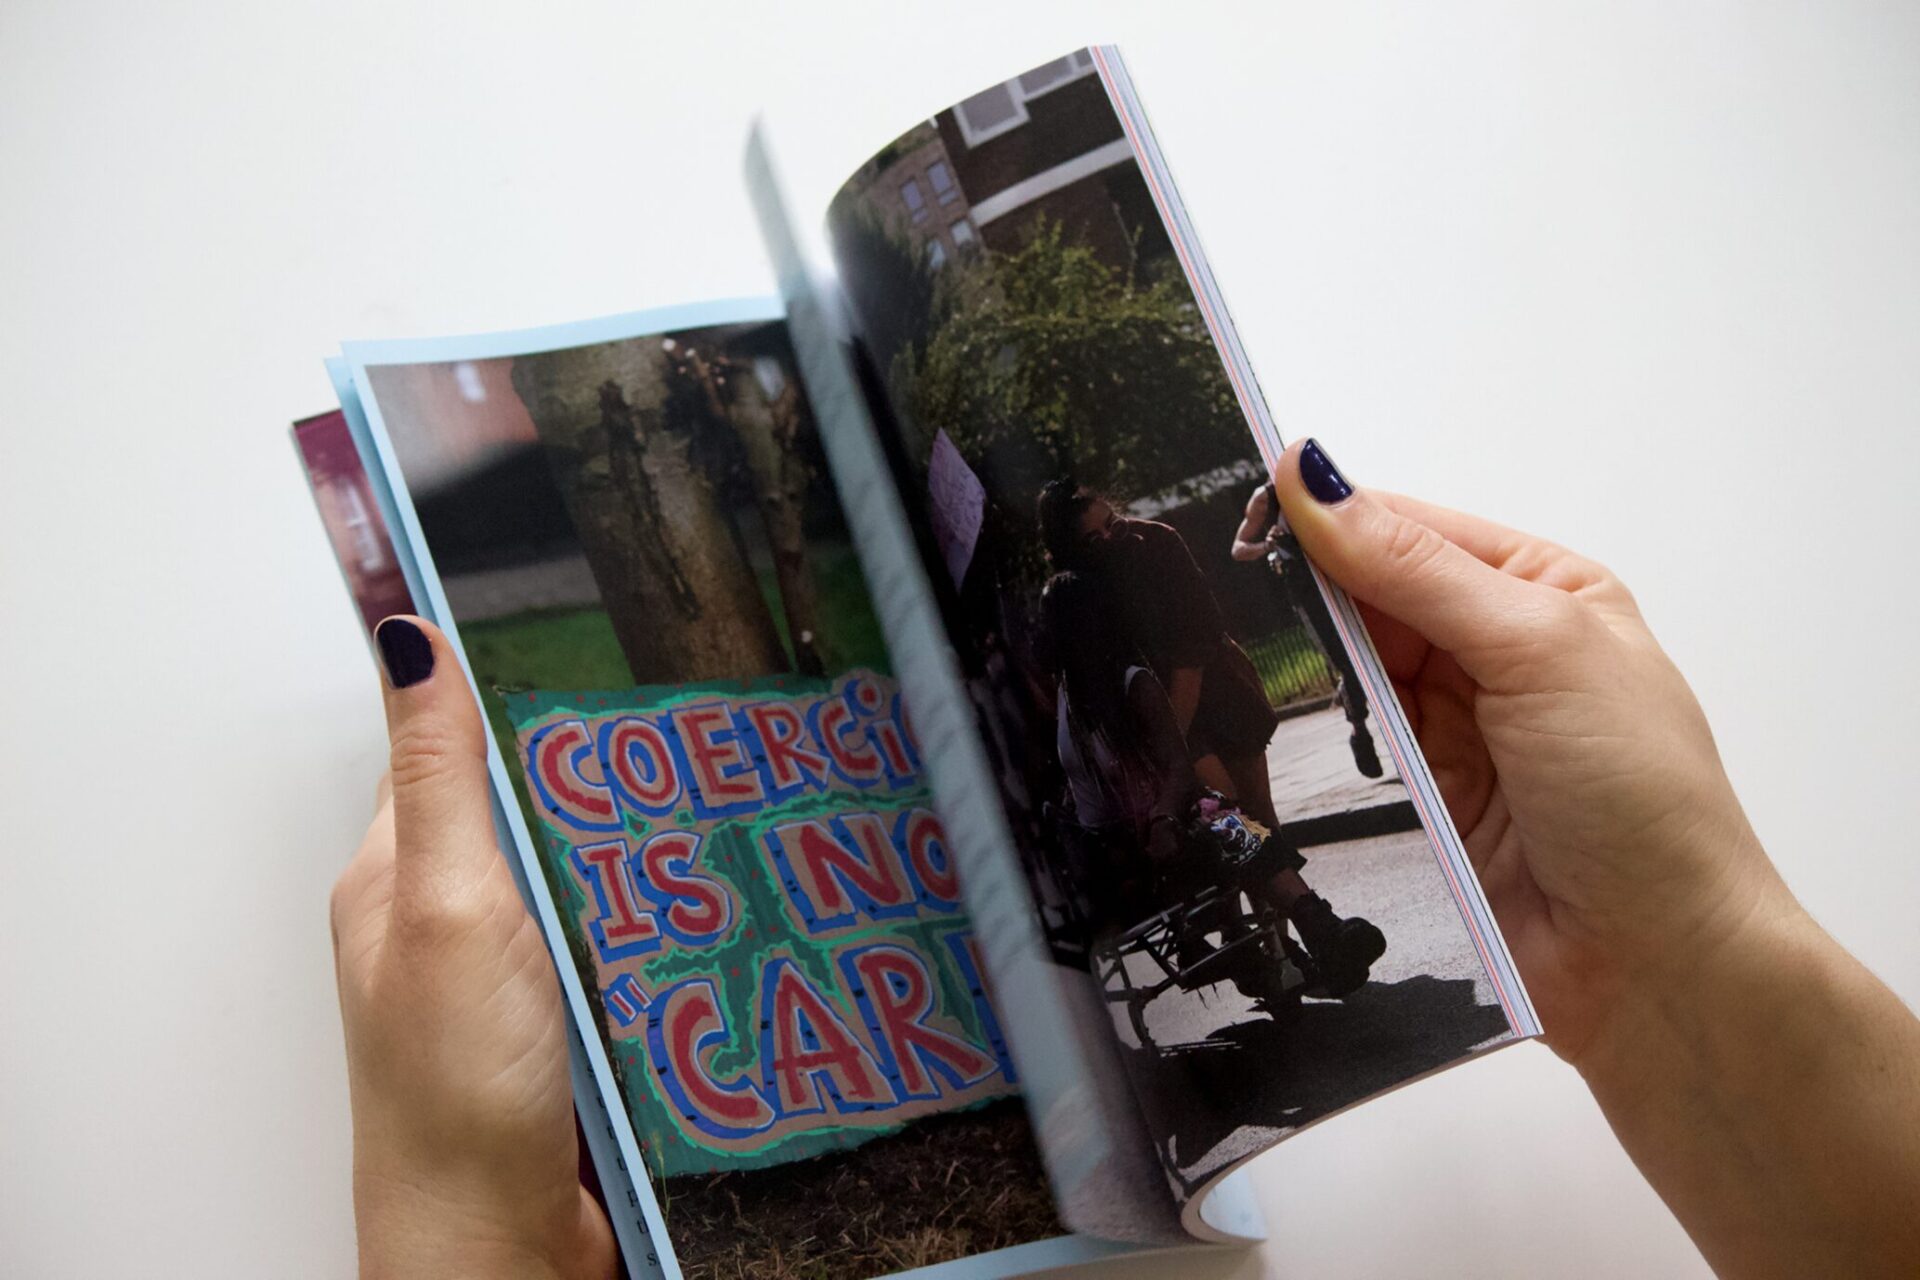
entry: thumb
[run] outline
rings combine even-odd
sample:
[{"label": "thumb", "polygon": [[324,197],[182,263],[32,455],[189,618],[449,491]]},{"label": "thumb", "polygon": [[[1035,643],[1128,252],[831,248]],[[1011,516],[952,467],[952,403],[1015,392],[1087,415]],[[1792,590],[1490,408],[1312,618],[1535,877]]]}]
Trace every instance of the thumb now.
[{"label": "thumb", "polygon": [[499,856],[493,825],[484,722],[452,645],[436,627],[416,617],[396,616],[383,620],[374,633],[386,678],[383,685],[391,751],[390,770],[395,838],[395,908],[456,904],[478,886]]},{"label": "thumb", "polygon": [[1552,659],[1568,651],[1581,612],[1568,594],[1504,573],[1481,560],[1434,529],[1351,485],[1316,440],[1309,438],[1289,446],[1276,472],[1275,487],[1288,523],[1312,562],[1356,599],[1407,625],[1436,647],[1451,653],[1464,671],[1484,688],[1500,688],[1539,659]]}]

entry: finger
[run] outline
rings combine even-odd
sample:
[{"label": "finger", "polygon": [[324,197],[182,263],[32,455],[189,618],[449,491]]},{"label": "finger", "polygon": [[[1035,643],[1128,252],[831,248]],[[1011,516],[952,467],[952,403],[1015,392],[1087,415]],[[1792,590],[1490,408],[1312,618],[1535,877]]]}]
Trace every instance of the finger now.
[{"label": "finger", "polygon": [[415,617],[395,616],[381,622],[375,634],[385,670],[384,692],[391,750],[390,773],[395,845],[395,896],[397,906],[443,903],[459,899],[482,882],[497,858],[486,757],[486,731],[477,706],[451,644],[435,626]]},{"label": "finger", "polygon": [[390,802],[392,795],[392,778],[391,769],[384,770],[376,785],[374,809],[376,813]]},{"label": "finger", "polygon": [[1372,495],[1395,512],[1432,528],[1479,560],[1502,572],[1576,594],[1615,582],[1605,567],[1546,539],[1507,527],[1487,519],[1400,494],[1375,490]]},{"label": "finger", "polygon": [[1376,499],[1393,510],[1439,531],[1451,541],[1492,567],[1501,568],[1506,561],[1514,558],[1525,544],[1541,540],[1488,519],[1405,495],[1377,489],[1370,491]]},{"label": "finger", "polygon": [[1274,481],[1289,524],[1314,563],[1357,599],[1402,622],[1454,657],[1483,688],[1531,682],[1538,663],[1560,661],[1582,623],[1582,609],[1566,593],[1498,571],[1433,527],[1404,514],[1368,492],[1352,488],[1317,443],[1306,439],[1287,449]]}]

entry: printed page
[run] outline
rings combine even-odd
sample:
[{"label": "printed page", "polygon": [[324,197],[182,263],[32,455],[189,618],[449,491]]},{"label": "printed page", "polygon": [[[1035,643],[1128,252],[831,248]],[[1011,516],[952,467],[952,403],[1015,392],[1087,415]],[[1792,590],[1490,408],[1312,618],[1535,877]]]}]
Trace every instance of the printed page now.
[{"label": "printed page", "polygon": [[369,641],[377,624],[388,615],[412,612],[412,599],[370,479],[354,443],[344,410],[336,410],[296,422],[291,431],[332,551]]},{"label": "printed page", "polygon": [[1085,1254],[1062,1235],[939,821],[932,813],[920,754],[831,481],[777,302],[709,305],[511,335],[347,346],[356,394],[430,613],[456,640],[494,733],[493,778],[531,888],[614,1129],[659,1256],[627,1260],[640,1275],[1012,1275]]},{"label": "printed page", "polygon": [[1199,1231],[1204,1191],[1242,1161],[1320,1118],[1441,1067],[1538,1032],[1536,1021],[1377,660],[1351,608],[1300,555],[1267,484],[1281,445],[1114,51],[1085,48],[985,89],[897,137],[841,188],[827,222],[861,355],[885,391],[884,431],[929,577],[935,579],[1052,962],[1103,1004],[1166,1174]]},{"label": "printed page", "polygon": [[748,147],[746,179],[788,310],[795,347],[822,424],[823,440],[869,580],[877,584],[876,603],[922,736],[937,804],[949,830],[966,903],[977,929],[982,967],[1001,999],[1005,1036],[1023,1078],[1030,1111],[1064,1223],[1087,1236],[1154,1246],[1188,1241],[1168,1192],[1095,991],[1051,962],[998,787],[972,700],[979,687],[961,682],[928,574],[923,570],[871,417],[875,399],[862,387],[831,292],[817,288],[796,243],[763,135],[757,128]]}]

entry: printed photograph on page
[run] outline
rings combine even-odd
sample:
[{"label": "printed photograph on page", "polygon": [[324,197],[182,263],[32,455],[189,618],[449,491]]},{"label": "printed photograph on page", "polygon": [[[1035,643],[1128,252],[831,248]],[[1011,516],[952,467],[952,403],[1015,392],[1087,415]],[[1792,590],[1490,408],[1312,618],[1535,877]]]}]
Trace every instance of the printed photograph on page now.
[{"label": "printed photograph on page", "polygon": [[652,333],[506,357],[367,365],[366,378],[523,810],[683,1273],[694,1280],[742,1276],[876,1276],[1062,1234],[913,737],[795,371],[783,321],[765,320]]},{"label": "printed photograph on page", "polygon": [[338,409],[296,423],[292,431],[325,531],[363,627],[369,636],[384,617],[413,611],[413,603],[390,536],[344,414]]},{"label": "printed photograph on page", "polygon": [[885,389],[892,451],[937,584],[1055,961],[1098,987],[1176,1193],[1189,1195],[1240,1159],[1344,1106],[1509,1038],[1514,1034],[1328,607],[1280,514],[1257,448],[1092,51],[1082,50],[985,89],[894,140],[839,192],[828,225],[861,356]]}]

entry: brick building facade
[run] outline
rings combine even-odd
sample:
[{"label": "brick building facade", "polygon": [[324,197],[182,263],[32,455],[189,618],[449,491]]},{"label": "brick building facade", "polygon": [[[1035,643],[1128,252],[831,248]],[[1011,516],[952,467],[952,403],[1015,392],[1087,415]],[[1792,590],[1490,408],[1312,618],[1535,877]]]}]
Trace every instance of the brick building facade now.
[{"label": "brick building facade", "polygon": [[1105,261],[1122,268],[1171,255],[1170,244],[1090,54],[1082,50],[983,90],[906,134],[882,151],[848,186],[891,227],[925,249],[936,268],[980,243],[1000,252],[1018,249],[1032,225],[1044,218],[1060,223],[1071,241],[1087,245]]}]

